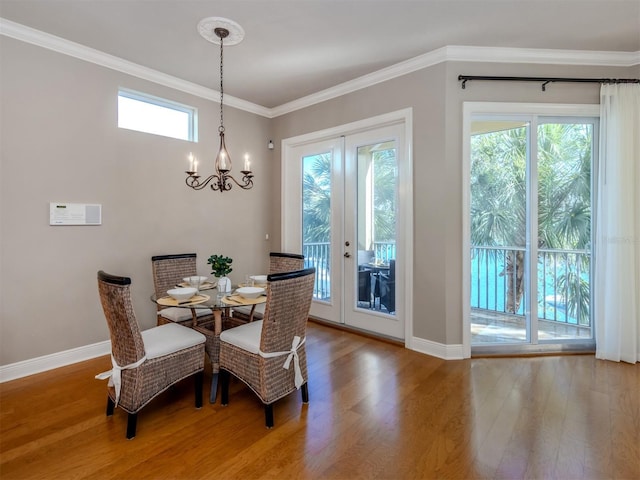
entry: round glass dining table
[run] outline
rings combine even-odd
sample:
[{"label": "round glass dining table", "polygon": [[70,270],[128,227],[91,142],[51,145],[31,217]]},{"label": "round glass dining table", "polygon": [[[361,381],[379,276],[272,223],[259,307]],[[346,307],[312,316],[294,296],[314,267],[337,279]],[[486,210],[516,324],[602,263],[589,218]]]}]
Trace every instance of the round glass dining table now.
[{"label": "round glass dining table", "polygon": [[[196,326],[198,322],[197,309],[212,309],[215,320],[215,331],[219,334],[222,329],[222,322],[223,316],[229,316],[230,312],[230,308],[242,306],[253,306],[266,301],[266,297],[262,296],[256,299],[248,299],[231,292],[226,293],[219,292],[217,288],[200,290],[197,295],[186,301],[180,302],[169,296],[165,296],[159,297],[155,294],[151,295],[151,300],[158,305],[165,307],[170,307],[187,308],[191,310],[193,319],[192,326]],[[250,315],[250,322],[252,319],[252,315]],[[252,308],[251,314],[253,314]]]},{"label": "round glass dining table", "polygon": [[[248,299],[236,294],[219,292],[216,288],[200,290],[197,295],[186,301],[180,302],[169,296],[158,297],[155,293],[150,297],[153,302],[162,307],[170,307],[187,308],[191,310],[192,316],[191,327],[207,336],[206,349],[212,365],[212,379],[210,397],[210,403],[215,403],[219,365],[218,353],[219,349],[219,338],[223,325],[223,318],[231,318],[231,308],[242,306],[252,306],[249,321],[253,320],[255,305],[266,302],[266,296],[262,296],[255,299]],[[213,312],[214,320],[213,328],[198,324],[199,318],[197,314],[199,309],[209,309]]]}]

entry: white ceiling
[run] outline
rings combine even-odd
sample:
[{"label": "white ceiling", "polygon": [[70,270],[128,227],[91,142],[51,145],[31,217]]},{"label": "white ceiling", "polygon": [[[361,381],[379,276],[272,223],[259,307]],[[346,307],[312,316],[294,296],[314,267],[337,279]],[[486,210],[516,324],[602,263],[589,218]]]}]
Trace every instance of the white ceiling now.
[{"label": "white ceiling", "polygon": [[256,0],[209,1],[205,0],[0,0],[0,17],[92,48],[214,90],[219,86],[219,47],[203,39],[195,29],[200,19],[212,16],[226,17],[240,24],[245,29],[245,38],[240,44],[225,48],[225,93],[267,108],[273,108],[449,45],[624,52],[640,52],[640,0]]}]

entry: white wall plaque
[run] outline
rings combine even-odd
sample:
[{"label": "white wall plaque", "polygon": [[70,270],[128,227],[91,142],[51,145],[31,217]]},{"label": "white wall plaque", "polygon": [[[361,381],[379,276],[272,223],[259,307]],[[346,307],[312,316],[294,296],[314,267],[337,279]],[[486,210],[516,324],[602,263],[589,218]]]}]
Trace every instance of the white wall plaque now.
[{"label": "white wall plaque", "polygon": [[50,202],[50,225],[101,225],[101,204],[58,203]]}]

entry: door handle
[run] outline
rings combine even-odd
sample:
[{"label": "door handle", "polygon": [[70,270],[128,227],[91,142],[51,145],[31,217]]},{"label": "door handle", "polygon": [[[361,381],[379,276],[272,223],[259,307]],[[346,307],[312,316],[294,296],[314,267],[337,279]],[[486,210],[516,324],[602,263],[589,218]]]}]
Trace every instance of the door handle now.
[{"label": "door handle", "polygon": [[344,255],[345,258],[350,258],[351,256],[352,255],[348,252],[345,252]]}]

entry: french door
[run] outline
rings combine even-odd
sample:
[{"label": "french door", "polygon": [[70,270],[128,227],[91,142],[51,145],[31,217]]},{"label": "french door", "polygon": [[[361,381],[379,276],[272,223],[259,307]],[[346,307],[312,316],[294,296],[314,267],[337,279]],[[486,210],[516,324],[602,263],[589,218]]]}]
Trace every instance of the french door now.
[{"label": "french door", "polygon": [[510,345],[593,344],[593,329],[591,312],[592,230],[592,188],[597,154],[597,118],[591,117],[557,116],[538,114],[474,114],[469,118],[468,222],[470,245],[468,275],[470,343],[473,349]]},{"label": "french door", "polygon": [[396,121],[390,124],[366,126],[362,129],[320,139],[308,136],[285,141],[285,157],[283,199],[283,244],[286,251],[301,251],[305,256],[305,264],[316,268],[316,279],[311,316],[396,338],[405,338],[405,259],[404,234],[399,235],[400,227],[407,220],[400,213],[400,172],[406,169],[405,123]]}]

